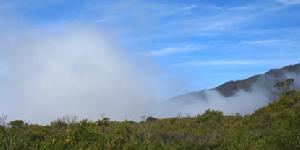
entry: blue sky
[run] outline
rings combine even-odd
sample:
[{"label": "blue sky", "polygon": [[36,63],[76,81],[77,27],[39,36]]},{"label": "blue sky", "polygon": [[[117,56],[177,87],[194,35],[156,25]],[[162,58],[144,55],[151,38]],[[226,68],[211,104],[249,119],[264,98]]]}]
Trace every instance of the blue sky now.
[{"label": "blue sky", "polygon": [[118,44],[129,50],[130,55],[137,55],[144,54],[148,56],[163,68],[171,76],[178,77],[189,80],[187,90],[193,90],[212,87],[227,81],[241,79],[279,67],[300,62],[300,0],[256,0],[252,1],[240,0],[233,1],[217,0],[191,0],[187,1],[177,0],[134,0],[130,1],[92,0],[53,0],[49,1],[27,0],[5,0],[0,2],[0,12],[15,16],[20,24],[15,26],[22,26],[23,23],[55,29],[73,22],[80,22],[93,25],[110,32]]}]

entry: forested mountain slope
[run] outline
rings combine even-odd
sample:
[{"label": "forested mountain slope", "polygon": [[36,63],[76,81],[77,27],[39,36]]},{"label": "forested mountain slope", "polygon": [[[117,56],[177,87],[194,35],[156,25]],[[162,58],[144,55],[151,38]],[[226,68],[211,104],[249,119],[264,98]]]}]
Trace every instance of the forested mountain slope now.
[{"label": "forested mountain slope", "polygon": [[268,92],[272,92],[271,94],[273,97],[269,98],[274,100],[274,97],[276,97],[280,95],[280,92],[276,91],[276,88],[272,87],[279,81],[280,81],[284,80],[288,78],[292,78],[295,79],[294,89],[300,89],[300,64],[293,64],[295,65],[291,65],[278,69],[273,69],[263,74],[256,75],[242,80],[230,81],[211,89],[202,90],[198,91],[190,92],[173,98],[170,100],[180,101],[185,102],[183,101],[188,101],[192,99],[205,100],[207,99],[206,90],[214,90],[218,92],[223,96],[225,97],[229,97],[233,96],[239,91],[251,92],[254,88],[259,88],[263,90],[267,90]]}]

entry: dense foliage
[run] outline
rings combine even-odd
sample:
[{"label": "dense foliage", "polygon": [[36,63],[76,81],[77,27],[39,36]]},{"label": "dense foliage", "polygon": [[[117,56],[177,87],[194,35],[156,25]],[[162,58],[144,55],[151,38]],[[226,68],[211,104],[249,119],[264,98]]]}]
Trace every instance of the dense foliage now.
[{"label": "dense foliage", "polygon": [[97,149],[151,149],[155,150],[164,149],[189,149],[187,150],[200,149],[206,150],[213,149],[219,149],[226,150],[239,149],[243,150],[248,149],[277,150],[287,150],[300,149],[300,92],[290,91],[283,95],[279,100],[274,102],[250,115],[242,116],[238,115],[228,116],[224,116],[222,112],[216,111],[208,110],[203,114],[196,117],[158,119],[150,117],[141,122],[135,122],[127,121],[119,122],[109,121],[108,117],[95,122],[87,120],[83,120],[79,122],[60,120],[55,121],[46,126],[27,124],[20,120],[11,121],[8,126],[2,125],[0,128],[0,149],[35,149]]}]

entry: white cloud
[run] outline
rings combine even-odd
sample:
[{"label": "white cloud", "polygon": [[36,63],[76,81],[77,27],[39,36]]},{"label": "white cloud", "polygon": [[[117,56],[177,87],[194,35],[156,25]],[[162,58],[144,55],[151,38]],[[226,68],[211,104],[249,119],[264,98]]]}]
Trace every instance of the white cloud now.
[{"label": "white cloud", "polygon": [[173,64],[173,66],[186,67],[191,66],[189,67],[206,66],[221,66],[240,65],[271,65],[271,66],[276,64],[277,65],[286,65],[293,64],[299,62],[299,60],[297,59],[278,59],[274,58],[272,59],[265,60],[261,59],[254,59],[236,60],[218,60],[200,61],[191,61],[179,63]]},{"label": "white cloud", "polygon": [[232,65],[251,65],[258,64],[259,62],[255,60],[211,60],[209,61],[194,61],[179,63],[173,65],[176,66],[215,66]]},{"label": "white cloud", "polygon": [[96,23],[105,23],[113,19],[115,17],[111,16],[106,17],[102,18],[96,20]]},{"label": "white cloud", "polygon": [[193,9],[199,7],[197,5],[193,4],[192,5],[186,6],[181,8],[181,10],[185,11],[189,11]]},{"label": "white cloud", "polygon": [[253,45],[262,45],[273,44],[283,42],[286,40],[280,40],[272,39],[270,40],[258,40],[248,41],[244,41],[240,42],[240,44]]},{"label": "white cloud", "polygon": [[277,2],[288,5],[291,5],[300,4],[300,0],[277,0]]},{"label": "white cloud", "polygon": [[71,27],[67,25],[59,31],[50,31],[46,29],[26,27],[26,31],[22,30],[14,31],[6,31],[7,34],[0,35],[0,95],[1,99],[0,112],[8,115],[10,120],[17,119],[22,119],[26,121],[37,123],[47,123],[59,117],[66,115],[75,115],[81,118],[98,119],[103,113],[114,120],[121,120],[125,119],[136,120],[143,116],[149,116],[164,117],[167,110],[174,116],[179,111],[161,105],[159,94],[156,87],[161,87],[159,90],[168,96],[175,95],[173,89],[180,87],[184,87],[176,79],[171,82],[166,82],[159,77],[166,75],[160,71],[158,66],[153,66],[151,60],[149,62],[145,59],[127,55],[126,50],[122,49],[110,41],[108,32],[101,32],[96,27],[77,25]]},{"label": "white cloud", "polygon": [[237,29],[239,24],[243,23],[249,19],[247,16],[225,16],[221,15],[219,16],[207,17],[203,17],[187,20],[180,22],[179,24],[189,31],[190,33],[195,35],[196,34],[200,35],[204,33],[218,33],[227,31],[236,30]]},{"label": "white cloud", "polygon": [[[106,34],[90,27],[83,27],[77,28],[73,27],[56,33],[39,30],[30,30],[27,32],[12,33],[14,38],[5,40],[0,38],[0,42],[3,49],[0,49],[0,60],[4,62],[1,71],[6,67],[8,68],[5,74],[1,72],[0,81],[1,83],[0,88],[1,104],[0,108],[1,112],[9,115],[10,119],[20,118],[27,121],[40,122],[48,122],[66,114],[76,115],[87,118],[97,119],[102,112],[113,119],[134,119],[138,118],[142,115],[151,115],[151,109],[156,106],[155,102],[156,96],[149,81],[152,79],[149,74],[147,82],[140,74],[129,57],[122,51],[108,40]],[[156,73],[147,73],[152,75]]]},{"label": "white cloud", "polygon": [[181,53],[194,51],[201,50],[205,48],[206,48],[206,46],[200,45],[185,45],[187,46],[179,47],[173,47],[163,48],[159,50],[150,52],[150,55],[155,56],[163,56],[175,54]]}]

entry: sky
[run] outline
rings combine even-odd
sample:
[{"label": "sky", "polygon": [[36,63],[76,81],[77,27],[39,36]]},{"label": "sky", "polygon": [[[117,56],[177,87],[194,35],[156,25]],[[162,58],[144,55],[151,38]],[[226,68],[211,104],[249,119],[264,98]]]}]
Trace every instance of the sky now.
[{"label": "sky", "polygon": [[[190,92],[210,88],[231,80],[239,80],[277,68],[300,62],[300,0],[233,0],[229,1],[217,0],[119,0],[0,0],[0,89],[1,103],[0,110],[4,113],[16,118],[46,122],[64,114],[75,114],[79,112],[82,117],[98,118],[102,112],[117,119],[132,118],[141,115],[155,113],[160,105],[157,101]],[[174,114],[179,109],[169,110]]]},{"label": "sky", "polygon": [[257,0],[253,1],[239,0],[228,1],[218,0],[202,0],[198,1],[192,0],[187,1],[175,0],[170,1],[164,0],[132,0],[128,1],[90,0],[48,0],[44,1],[30,0],[1,0],[0,5],[0,10],[11,15],[8,19],[16,20],[14,26],[21,26],[26,23],[51,30],[58,30],[67,24],[82,22],[98,27],[109,32],[117,44],[129,50],[130,55],[146,55],[168,72],[168,76],[177,77],[187,80],[187,90],[194,90],[213,87],[227,81],[241,79],[276,68],[290,64],[299,63],[300,57],[300,0]]}]

